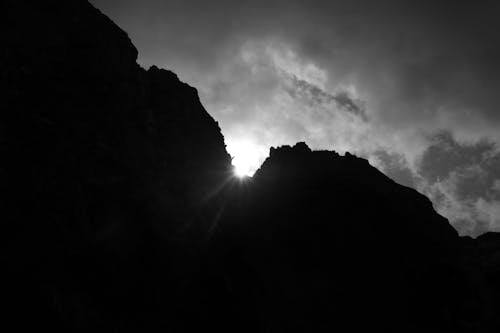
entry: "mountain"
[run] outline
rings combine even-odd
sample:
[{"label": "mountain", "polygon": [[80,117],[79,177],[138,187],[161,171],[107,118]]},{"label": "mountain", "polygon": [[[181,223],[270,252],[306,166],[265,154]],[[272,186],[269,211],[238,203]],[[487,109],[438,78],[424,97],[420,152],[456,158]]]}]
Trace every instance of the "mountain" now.
[{"label": "mountain", "polygon": [[399,185],[369,165],[367,161],[348,154],[341,156],[333,152],[321,151],[312,152],[303,142],[291,147],[283,147],[271,150],[270,156],[264,163],[250,184],[241,184],[241,197],[234,201],[219,229],[215,258],[223,258],[220,268],[241,293],[251,290],[255,318],[264,310],[269,315],[261,319],[259,331],[313,332],[342,330],[355,332],[369,330],[416,332],[454,332],[457,325],[468,325],[468,315],[462,307],[466,283],[458,254],[460,247],[458,235],[447,221],[435,212],[429,199],[409,188]]},{"label": "mountain", "polygon": [[[154,67],[144,71],[136,62],[137,51],[126,34],[87,1],[67,1],[7,1],[2,4],[6,18],[2,32],[1,73],[2,86],[6,87],[1,97],[1,168],[0,179],[4,201],[2,209],[2,260],[5,264],[7,282],[2,286],[5,302],[11,313],[8,317],[18,325],[60,327],[61,331],[89,331],[101,326],[103,330],[126,330],[132,322],[144,320],[145,304],[163,303],[162,292],[152,291],[146,296],[144,290],[152,285],[163,289],[154,270],[186,274],[198,265],[188,258],[197,257],[197,238],[202,237],[202,225],[218,209],[217,197],[206,195],[223,182],[230,171],[230,162],[219,127],[202,106],[195,89],[180,81],[174,73]],[[183,289],[173,285],[184,280],[181,276],[173,276],[169,291],[181,298]]]},{"label": "mountain", "polygon": [[47,329],[54,332],[135,332],[139,331],[300,332],[379,330],[403,332],[498,332],[500,239],[496,233],[475,238],[460,238],[447,220],[436,213],[428,199],[412,189],[397,184],[360,158],[323,151],[311,151],[304,143],[272,149],[269,157],[251,180],[235,179],[220,128],[201,105],[196,90],[178,79],[174,73],[154,66],[146,70],[137,65],[137,52],[127,34],[85,0],[5,1],[0,5],[4,16],[0,57],[0,80],[4,88],[0,104],[0,180],[2,194],[0,263],[3,269],[1,289],[2,325],[20,331]]}]

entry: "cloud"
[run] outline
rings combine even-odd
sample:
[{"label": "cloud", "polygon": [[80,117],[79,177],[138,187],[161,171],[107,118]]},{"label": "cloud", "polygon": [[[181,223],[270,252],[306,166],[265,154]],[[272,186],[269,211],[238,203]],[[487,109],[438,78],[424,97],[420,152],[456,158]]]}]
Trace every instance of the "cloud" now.
[{"label": "cloud", "polygon": [[269,147],[286,144],[293,144],[298,141],[306,141],[315,149],[330,149],[334,144],[339,151],[352,150],[365,140],[370,131],[363,104],[349,88],[341,85],[330,91],[326,91],[326,71],[318,66],[300,60],[294,52],[282,43],[267,40],[256,42],[249,42],[241,46],[231,63],[226,64],[224,71],[210,76],[210,79],[222,84],[207,85],[204,92],[207,105],[212,105],[223,113],[222,117],[218,118],[224,132],[229,150],[242,141],[252,141],[265,152],[259,160],[263,161],[267,155]]},{"label": "cloud", "polygon": [[385,121],[407,124],[408,120],[424,122],[436,112],[458,114],[457,121],[466,119],[467,110],[473,110],[483,118],[498,122],[498,103],[494,87],[499,87],[499,40],[498,5],[488,0],[474,5],[443,1],[380,1],[375,4],[367,1],[228,1],[165,1],[151,0],[142,2],[122,1],[116,4],[108,0],[94,0],[96,5],[112,15],[130,33],[140,50],[140,61],[145,64],[158,64],[171,68],[191,82],[202,81],[200,74],[211,75],[222,70],[238,53],[241,46],[251,41],[270,40],[279,41],[289,46],[299,59],[327,70],[325,85],[337,85],[340,81],[358,87],[368,101],[373,112],[379,112]]},{"label": "cloud", "polygon": [[389,153],[382,149],[375,152],[369,156],[371,164],[388,175],[394,180],[400,184],[410,187],[416,187],[417,179],[410,167],[409,168],[408,162],[404,156],[404,155],[397,153]]},{"label": "cloud", "polygon": [[495,181],[492,187],[492,191],[500,193],[500,179],[499,179],[495,180]]},{"label": "cloud", "polygon": [[365,121],[367,120],[362,100],[354,100],[348,91],[340,91],[334,94],[331,94],[326,92],[317,86],[305,80],[299,79],[293,74],[290,76],[291,86],[288,91],[293,98],[302,97],[302,99],[309,101],[311,106],[323,106],[327,104],[335,103],[335,106],[347,112],[349,112],[357,116],[358,116]]},{"label": "cloud", "polygon": [[391,0],[387,1],[336,0],[300,1],[296,0],[254,1],[153,0],[133,1],[92,0],[95,4],[127,31],[139,50],[139,62],[145,66],[156,64],[173,70],[184,80],[198,88],[203,104],[221,125],[230,152],[248,141],[253,143],[257,164],[265,158],[269,147],[305,141],[313,148],[352,152],[365,157],[393,177],[426,193],[459,230],[472,233],[493,228],[496,203],[499,199],[493,182],[500,177],[494,169],[500,159],[496,147],[500,146],[500,100],[497,96],[500,86],[500,5],[495,1],[468,2]]},{"label": "cloud", "polygon": [[437,211],[446,216],[461,234],[476,235],[489,231],[500,230],[500,210],[500,194],[496,190],[498,179],[500,175],[500,154],[496,145],[486,141],[482,141],[472,144],[460,144],[448,133],[440,133],[433,138],[432,143],[422,156],[421,161],[415,173],[415,187],[431,198]]}]

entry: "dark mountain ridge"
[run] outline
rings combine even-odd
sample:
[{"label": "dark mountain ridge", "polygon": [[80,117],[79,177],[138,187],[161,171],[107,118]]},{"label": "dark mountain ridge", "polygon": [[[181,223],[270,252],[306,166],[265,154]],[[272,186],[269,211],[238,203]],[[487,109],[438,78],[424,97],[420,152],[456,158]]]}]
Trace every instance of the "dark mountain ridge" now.
[{"label": "dark mountain ridge", "polygon": [[113,331],[120,332],[168,330],[176,332],[211,330],[234,332],[299,332],[377,330],[415,332],[494,332],[500,327],[496,314],[500,308],[500,240],[497,234],[482,235],[477,239],[459,238],[446,219],[437,214],[426,197],[389,179],[364,160],[351,155],[341,156],[332,152],[313,152],[304,144],[274,149],[252,180],[242,181],[234,178],[220,129],[201,104],[195,89],[180,81],[174,73],[153,66],[146,71],[136,64],[137,51],[124,31],[84,0],[50,1],[4,1],[1,6],[6,16],[1,34],[0,75],[2,86],[0,133],[0,179],[3,193],[1,242],[3,326],[19,331],[46,329],[64,332]]}]

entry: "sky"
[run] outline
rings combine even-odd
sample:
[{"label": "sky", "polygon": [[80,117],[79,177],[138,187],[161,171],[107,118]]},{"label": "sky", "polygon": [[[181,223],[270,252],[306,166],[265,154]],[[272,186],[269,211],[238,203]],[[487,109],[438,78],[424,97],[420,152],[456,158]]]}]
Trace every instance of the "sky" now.
[{"label": "sky", "polygon": [[180,79],[197,88],[202,102],[207,110],[219,123],[234,164],[247,166],[249,175],[258,168],[267,155],[270,147],[304,141],[313,149],[327,149],[343,153],[348,151],[364,158],[399,183],[416,189],[430,198],[436,210],[447,218],[461,235],[476,236],[487,231],[500,231],[500,64],[500,5],[495,1],[365,1],[307,0],[266,1],[146,0],[91,0],[93,4],[127,32],[139,51],[139,63],[146,68],[154,64],[174,71]]}]

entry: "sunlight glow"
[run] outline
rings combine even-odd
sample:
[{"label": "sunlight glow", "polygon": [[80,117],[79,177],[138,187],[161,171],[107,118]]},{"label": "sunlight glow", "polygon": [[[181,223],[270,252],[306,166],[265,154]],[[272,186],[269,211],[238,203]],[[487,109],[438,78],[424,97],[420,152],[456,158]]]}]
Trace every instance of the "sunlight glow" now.
[{"label": "sunlight glow", "polygon": [[233,142],[228,144],[227,148],[232,157],[232,164],[234,168],[234,172],[236,176],[240,178],[249,177],[253,176],[256,171],[259,167],[265,157],[263,152],[261,148],[249,141],[241,141],[237,142]]},{"label": "sunlight glow", "polygon": [[234,163],[233,161],[234,171],[235,175],[240,178],[248,177],[253,175],[253,172],[251,171],[251,167],[247,164],[243,162],[241,163]]}]

